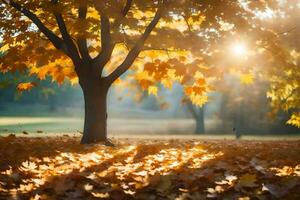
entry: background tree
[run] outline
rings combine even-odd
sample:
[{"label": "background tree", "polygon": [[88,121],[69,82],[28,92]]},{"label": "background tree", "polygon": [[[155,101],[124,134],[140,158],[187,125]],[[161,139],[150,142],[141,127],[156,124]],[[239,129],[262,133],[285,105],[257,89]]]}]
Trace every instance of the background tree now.
[{"label": "background tree", "polygon": [[195,106],[189,101],[185,104],[187,104],[187,107],[196,123],[195,132],[194,130],[195,134],[201,134],[205,133],[205,126],[204,122],[205,117],[204,112],[204,105],[200,107],[201,106]]}]

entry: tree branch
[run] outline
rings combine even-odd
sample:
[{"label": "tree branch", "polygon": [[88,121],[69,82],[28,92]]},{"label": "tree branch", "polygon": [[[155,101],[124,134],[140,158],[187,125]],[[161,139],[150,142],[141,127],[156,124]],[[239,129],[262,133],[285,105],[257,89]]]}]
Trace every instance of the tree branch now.
[{"label": "tree branch", "polygon": [[122,17],[125,17],[130,9],[130,8],[132,4],[132,0],[127,0],[126,3],[126,4],[123,10],[122,11]]},{"label": "tree branch", "polygon": [[101,14],[101,51],[98,55],[98,56],[94,58],[94,61],[97,66],[101,68],[100,71],[101,74],[102,72],[102,71],[105,65],[110,59],[112,52],[114,48],[114,44],[112,42],[110,30],[110,24],[109,19],[105,14]]},{"label": "tree branch", "polygon": [[130,9],[132,2],[132,0],[127,0],[125,5],[123,9],[120,13],[120,15],[110,27],[110,25],[109,20],[107,16],[103,14],[101,16],[101,51],[98,55],[94,60],[95,64],[99,67],[101,68],[100,73],[102,74],[103,69],[111,57],[111,55],[115,46],[115,44],[112,40],[110,30],[111,32],[111,28],[115,28],[119,26],[122,20],[127,14]]},{"label": "tree branch", "polygon": [[[60,12],[54,11],[54,13],[53,13],[55,17],[60,31],[63,39],[66,44],[67,48],[70,53],[71,58],[74,62],[79,63],[80,61],[80,56],[77,50],[77,46],[76,46],[68,32],[66,25],[62,16]],[[58,2],[58,0],[52,0],[50,1],[54,4],[57,4]]]},{"label": "tree branch", "polygon": [[13,1],[8,1],[2,0],[3,3],[11,6],[22,13],[23,14],[31,20],[38,28],[50,41],[54,46],[56,49],[61,50],[66,54],[69,56],[70,56],[68,51],[65,48],[65,44],[63,40],[46,27],[36,15],[29,10],[22,6],[20,4]]},{"label": "tree branch", "polygon": [[193,33],[192,28],[188,21],[187,17],[184,15],[183,14],[183,18],[187,26],[190,33]]},{"label": "tree branch", "polygon": [[180,52],[180,50],[172,49],[165,48],[161,48],[149,47],[146,46],[142,48],[141,51],[164,51],[168,53],[171,52]]},{"label": "tree branch", "polygon": [[[86,37],[84,37],[77,40],[77,44],[82,58],[86,60],[91,60],[91,55],[90,57],[87,45],[87,41]],[[78,10],[78,17],[81,21],[82,20],[86,19],[87,11],[87,6],[88,8],[87,1],[81,1]]]},{"label": "tree branch", "polygon": [[123,18],[127,15],[128,11],[129,11],[132,4],[132,1],[134,0],[127,0],[125,5],[119,16],[115,21],[114,25],[113,23],[113,28],[114,28],[118,27],[121,23]]},{"label": "tree branch", "polygon": [[133,47],[129,52],[122,64],[117,67],[111,74],[106,77],[105,77],[108,81],[109,86],[110,85],[119,77],[128,70],[141,51],[147,38],[148,38],[152,31],[155,27],[160,19],[162,14],[162,5],[160,5],[156,12],[155,16],[154,17],[150,23],[146,28],[144,32],[140,37]]}]

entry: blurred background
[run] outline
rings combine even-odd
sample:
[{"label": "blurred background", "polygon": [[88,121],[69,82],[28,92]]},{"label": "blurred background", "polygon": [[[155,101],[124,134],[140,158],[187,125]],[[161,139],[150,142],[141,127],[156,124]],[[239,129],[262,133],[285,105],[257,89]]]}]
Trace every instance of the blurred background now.
[{"label": "blurred background", "polygon": [[[110,138],[119,135],[171,135],[197,135],[223,137],[234,137],[234,129],[238,129],[241,134],[249,137],[253,136],[280,137],[299,137],[300,129],[287,125],[288,113],[279,113],[271,118],[269,104],[266,94],[268,83],[259,82],[249,85],[242,84],[234,77],[228,76],[225,82],[227,90],[222,93],[210,93],[209,102],[202,107],[196,107],[184,99],[183,88],[178,84],[174,84],[171,90],[159,86],[158,96],[150,95],[146,92],[141,91],[134,93],[128,89],[115,86],[109,91],[108,106],[108,132]],[[23,79],[19,73],[0,75],[0,133],[46,134],[56,133],[60,134],[73,133],[79,134],[83,129],[84,104],[82,92],[78,85],[72,86],[69,82],[59,85],[47,79],[31,90],[21,93],[16,90],[17,84]]]}]

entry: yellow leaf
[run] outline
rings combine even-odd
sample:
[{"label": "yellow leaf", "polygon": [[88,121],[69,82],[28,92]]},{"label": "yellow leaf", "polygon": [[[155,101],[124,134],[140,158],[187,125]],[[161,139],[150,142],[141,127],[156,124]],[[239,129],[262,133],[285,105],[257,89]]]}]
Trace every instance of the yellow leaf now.
[{"label": "yellow leaf", "polygon": [[161,81],[165,88],[170,89],[172,89],[172,81],[169,79],[162,79],[162,81]]},{"label": "yellow leaf", "polygon": [[75,78],[71,78],[70,81],[70,82],[72,86],[78,84],[79,80],[78,81],[78,77],[73,77]]},{"label": "yellow leaf", "polygon": [[40,200],[41,198],[41,196],[37,194],[35,196],[30,198],[30,200]]},{"label": "yellow leaf", "polygon": [[91,194],[95,197],[103,199],[108,198],[110,197],[109,193],[105,192],[107,193],[102,193],[92,192]]},{"label": "yellow leaf", "polygon": [[8,50],[9,49],[9,45],[7,44],[1,47],[0,48],[0,52],[4,52]]},{"label": "yellow leaf", "polygon": [[85,183],[84,188],[86,191],[90,191],[93,190],[93,185],[87,184],[86,185]]},{"label": "yellow leaf", "polygon": [[33,162],[28,161],[24,161],[22,164],[21,168],[20,166],[20,171],[31,171],[37,168],[37,165]]},{"label": "yellow leaf", "polygon": [[148,79],[149,77],[148,72],[144,71],[136,74],[136,79],[139,80]]},{"label": "yellow leaf", "polygon": [[157,96],[158,88],[155,86],[150,86],[148,89],[148,94],[151,95],[151,94]]},{"label": "yellow leaf", "polygon": [[243,74],[240,76],[240,80],[242,84],[248,85],[253,84],[254,80],[254,78],[253,74],[249,73],[245,74]]},{"label": "yellow leaf", "polygon": [[300,128],[300,113],[294,113],[294,115],[293,113],[291,117],[287,122],[287,124],[295,126],[299,128]]},{"label": "yellow leaf", "polygon": [[198,106],[202,106],[206,103],[208,102],[208,96],[204,95],[192,94],[190,97],[191,102],[195,105]]},{"label": "yellow leaf", "polygon": [[87,18],[90,18],[98,20],[100,17],[100,16],[98,12],[95,8],[90,8],[88,9]]}]

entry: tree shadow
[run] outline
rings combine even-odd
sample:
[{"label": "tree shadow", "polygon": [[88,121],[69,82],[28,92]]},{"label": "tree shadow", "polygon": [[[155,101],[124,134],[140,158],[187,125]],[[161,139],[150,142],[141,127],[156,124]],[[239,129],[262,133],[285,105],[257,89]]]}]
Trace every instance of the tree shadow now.
[{"label": "tree shadow", "polygon": [[8,169],[9,166],[13,168],[20,166],[22,162],[26,161],[33,157],[41,159],[45,157],[54,156],[58,155],[63,152],[70,152],[85,153],[95,151],[97,150],[97,145],[89,145],[84,146],[79,143],[80,139],[76,136],[69,136],[67,135],[63,136],[49,137],[45,136],[39,137],[17,137],[13,135],[10,135],[6,137],[0,137],[0,170]]}]

